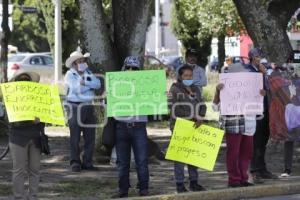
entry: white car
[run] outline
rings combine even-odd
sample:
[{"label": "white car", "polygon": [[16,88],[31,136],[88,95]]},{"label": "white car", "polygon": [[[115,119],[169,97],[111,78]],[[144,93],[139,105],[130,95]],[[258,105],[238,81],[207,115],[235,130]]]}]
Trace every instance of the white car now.
[{"label": "white car", "polygon": [[8,62],[7,75],[9,80],[18,70],[30,71],[38,73],[41,77],[41,79],[46,78],[50,79],[49,78],[53,77],[54,73],[54,69],[53,58],[47,53],[20,53],[12,55],[8,58]]}]

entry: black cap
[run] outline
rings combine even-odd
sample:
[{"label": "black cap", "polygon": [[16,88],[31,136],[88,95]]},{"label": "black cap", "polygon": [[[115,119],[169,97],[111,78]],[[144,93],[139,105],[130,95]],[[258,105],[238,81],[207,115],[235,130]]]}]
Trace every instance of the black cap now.
[{"label": "black cap", "polygon": [[199,52],[195,49],[191,48],[188,48],[186,51],[186,52],[185,56],[192,55],[193,55],[197,56]]}]

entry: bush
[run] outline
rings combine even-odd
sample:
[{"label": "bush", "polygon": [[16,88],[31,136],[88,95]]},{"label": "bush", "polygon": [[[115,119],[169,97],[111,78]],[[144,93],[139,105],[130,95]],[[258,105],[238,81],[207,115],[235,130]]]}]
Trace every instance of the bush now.
[{"label": "bush", "polygon": [[215,89],[218,83],[218,75],[219,77],[218,73],[212,72],[208,72],[207,75],[208,82],[207,86],[203,88],[203,95],[202,93],[205,102],[211,102],[213,100],[215,92]]}]

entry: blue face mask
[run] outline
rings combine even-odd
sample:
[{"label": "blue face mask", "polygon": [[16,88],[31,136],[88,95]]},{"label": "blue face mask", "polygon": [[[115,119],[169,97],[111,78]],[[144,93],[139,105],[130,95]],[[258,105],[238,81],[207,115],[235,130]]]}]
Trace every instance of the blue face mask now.
[{"label": "blue face mask", "polygon": [[193,84],[193,80],[183,80],[182,83],[186,86],[191,86]]}]

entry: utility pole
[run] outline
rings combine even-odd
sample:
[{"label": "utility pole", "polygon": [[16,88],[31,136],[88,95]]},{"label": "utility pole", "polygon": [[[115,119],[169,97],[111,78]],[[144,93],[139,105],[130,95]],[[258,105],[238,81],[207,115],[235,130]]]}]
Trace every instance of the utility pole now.
[{"label": "utility pole", "polygon": [[53,0],[53,2],[55,6],[55,45],[54,56],[55,62],[54,60],[55,68],[54,74],[55,78],[55,83],[57,83],[61,80],[62,76],[62,45],[61,22],[61,0]]},{"label": "utility pole", "polygon": [[159,19],[160,9],[159,10],[160,4],[160,0],[155,0],[155,57],[159,58],[159,27],[160,23]]},{"label": "utility pole", "polygon": [[0,40],[1,45],[0,62],[0,82],[6,82],[8,81],[7,76],[7,64],[8,56],[7,58],[8,50],[8,43],[10,36],[10,31],[8,23],[9,19],[9,1],[7,0],[3,0],[1,1],[2,5],[2,12],[1,10],[2,17],[2,21],[1,25],[2,31],[0,34],[1,39]]}]

